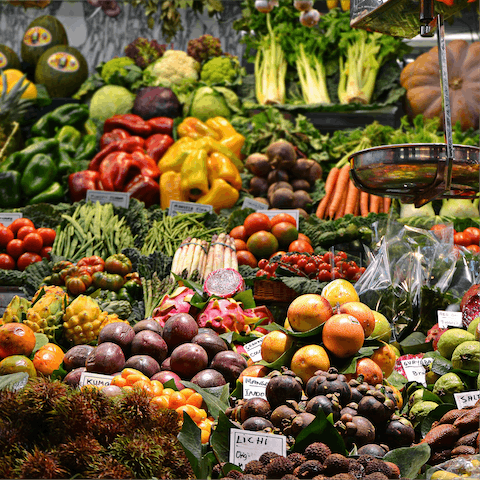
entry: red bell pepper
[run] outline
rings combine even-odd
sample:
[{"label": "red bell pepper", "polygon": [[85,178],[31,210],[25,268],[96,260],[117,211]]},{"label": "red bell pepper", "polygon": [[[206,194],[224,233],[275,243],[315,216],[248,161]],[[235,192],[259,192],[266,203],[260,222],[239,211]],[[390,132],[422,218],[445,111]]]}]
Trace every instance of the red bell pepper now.
[{"label": "red bell pepper", "polygon": [[126,186],[124,191],[129,192],[131,197],[135,198],[140,201],[144,202],[146,207],[150,207],[150,206],[158,203],[160,194],[159,185],[156,181],[149,177],[144,176],[139,174],[130,181]]},{"label": "red bell pepper", "polygon": [[148,137],[152,132],[151,126],[144,120],[140,116],[132,114],[125,114],[121,115],[115,115],[105,121],[104,126],[104,133],[108,133],[117,128],[120,128],[126,130],[134,135],[138,135],[144,137]]},{"label": "red bell pepper", "polygon": [[153,158],[156,163],[158,163],[170,146],[173,145],[174,141],[172,137],[166,134],[154,134],[147,139],[145,143],[145,148],[148,155]]},{"label": "red bell pepper", "polygon": [[114,141],[109,144],[96,155],[90,162],[88,168],[90,170],[99,170],[100,165],[105,158],[110,154],[114,152],[126,152],[131,153],[138,150],[142,151],[145,143],[144,139],[138,136],[132,136],[122,140]]},{"label": "red bell pepper", "polygon": [[102,149],[112,142],[122,140],[131,136],[131,134],[125,130],[118,128],[111,131],[112,132],[105,133],[103,134],[100,140],[100,149]]},{"label": "red bell pepper", "polygon": [[104,190],[109,191],[123,191],[123,187],[126,182],[126,176],[128,172],[128,167],[131,159],[131,155],[125,152],[111,152],[101,163],[99,169],[99,174]]},{"label": "red bell pepper", "polygon": [[99,184],[100,177],[98,172],[90,170],[84,170],[86,171],[81,171],[70,174],[68,180],[71,200],[74,202],[79,201],[85,199],[87,190],[97,190],[102,189]]},{"label": "red bell pepper", "polygon": [[147,120],[147,124],[150,124],[152,134],[164,134],[172,136],[173,134],[173,128],[174,120],[170,118],[166,117],[157,117]]},{"label": "red bell pepper", "polygon": [[150,177],[154,179],[158,178],[160,175],[160,171],[155,160],[148,155],[144,153],[139,151],[132,152],[132,157],[134,160],[136,162],[131,164],[138,167],[141,174]]}]

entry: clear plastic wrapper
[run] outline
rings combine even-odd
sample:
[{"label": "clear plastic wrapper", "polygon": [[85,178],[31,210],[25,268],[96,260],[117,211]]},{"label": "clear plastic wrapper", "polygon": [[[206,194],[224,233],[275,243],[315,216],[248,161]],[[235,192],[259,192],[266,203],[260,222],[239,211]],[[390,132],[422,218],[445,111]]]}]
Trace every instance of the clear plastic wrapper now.
[{"label": "clear plastic wrapper", "polygon": [[445,480],[457,478],[480,479],[480,456],[476,455],[470,456],[462,456],[454,458],[429,469],[426,476],[427,480]]}]

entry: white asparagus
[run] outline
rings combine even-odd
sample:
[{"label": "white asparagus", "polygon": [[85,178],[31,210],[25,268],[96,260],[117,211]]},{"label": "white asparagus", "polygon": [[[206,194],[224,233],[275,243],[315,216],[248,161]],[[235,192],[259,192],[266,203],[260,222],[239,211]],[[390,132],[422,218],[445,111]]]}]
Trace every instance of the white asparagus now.
[{"label": "white asparagus", "polygon": [[232,264],[232,251],[230,243],[230,238],[232,238],[228,235],[227,234],[225,242],[226,246],[224,249],[224,268],[231,268]]},{"label": "white asparagus", "polygon": [[202,249],[200,263],[198,268],[199,276],[199,281],[203,283],[204,279],[205,265],[206,267],[207,258],[207,254],[209,246],[209,242],[203,239],[202,244]]},{"label": "white asparagus", "polygon": [[235,240],[231,236],[230,240],[230,244],[232,248],[232,255],[231,260],[232,258],[232,264],[231,268],[232,268],[238,271],[238,262],[236,252]]},{"label": "white asparagus", "polygon": [[196,243],[193,243],[197,240],[196,239],[192,239],[189,243],[186,251],[185,258],[182,269],[179,275],[182,275],[184,271],[187,271],[187,277],[190,270],[193,258],[193,253],[195,249]]},{"label": "white asparagus", "polygon": [[182,271],[185,257],[186,245],[191,239],[191,237],[187,237],[181,244],[177,250],[179,253],[176,265],[175,264],[175,269],[172,268],[172,272],[178,275],[180,275]]},{"label": "white asparagus", "polygon": [[223,268],[223,258],[224,244],[226,236],[226,234],[222,232],[219,236],[217,241],[215,245],[213,269],[214,271],[218,269]]},{"label": "white asparagus", "polygon": [[191,277],[194,273],[196,270],[198,273],[199,264],[201,259],[201,255],[203,251],[202,244],[201,246],[202,241],[200,239],[196,239],[196,243],[194,252],[193,257],[191,268],[190,267],[189,277]]},{"label": "white asparagus", "polygon": [[212,239],[208,249],[208,251],[206,263],[203,274],[203,278],[206,279],[208,275],[213,269],[214,246],[214,245],[217,240],[218,236],[216,234],[212,236]]}]

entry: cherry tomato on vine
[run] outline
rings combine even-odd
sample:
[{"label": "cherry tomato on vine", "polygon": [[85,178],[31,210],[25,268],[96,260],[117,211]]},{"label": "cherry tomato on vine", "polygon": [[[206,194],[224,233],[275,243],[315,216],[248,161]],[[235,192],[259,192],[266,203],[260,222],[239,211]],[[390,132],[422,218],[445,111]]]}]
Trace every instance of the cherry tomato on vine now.
[{"label": "cherry tomato on vine", "polygon": [[305,273],[309,275],[317,272],[317,265],[313,262],[308,262],[305,267],[304,269]]},{"label": "cherry tomato on vine", "polygon": [[21,227],[27,226],[34,227],[34,224],[30,219],[26,218],[18,218],[13,221],[7,228],[8,228],[16,235],[18,231]]},{"label": "cherry tomato on vine", "polygon": [[329,251],[324,254],[323,253],[323,258],[325,262],[330,264],[332,261],[334,257],[334,254],[330,251]]},{"label": "cherry tomato on vine", "polygon": [[299,258],[297,265],[300,269],[304,270],[306,265],[310,262],[309,261],[306,257]]},{"label": "cherry tomato on vine", "polygon": [[268,273],[272,273],[271,274],[275,272],[278,266],[278,263],[276,262],[272,262],[274,263],[269,263],[265,268],[264,270]]},{"label": "cherry tomato on vine", "polygon": [[323,269],[318,272],[317,279],[321,282],[326,282],[331,280],[332,278],[330,271]]},{"label": "cherry tomato on vine", "polygon": [[261,259],[258,261],[258,265],[257,265],[261,270],[265,268],[268,264],[269,263],[267,259]]}]

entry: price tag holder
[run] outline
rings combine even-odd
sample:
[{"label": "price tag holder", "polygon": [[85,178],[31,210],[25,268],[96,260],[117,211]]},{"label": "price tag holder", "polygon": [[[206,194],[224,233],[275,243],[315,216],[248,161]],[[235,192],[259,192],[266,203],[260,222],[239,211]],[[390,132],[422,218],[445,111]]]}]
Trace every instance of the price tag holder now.
[{"label": "price tag holder", "polygon": [[454,327],[461,328],[463,327],[462,314],[461,312],[455,312],[439,310],[437,313],[439,327],[442,328]]},{"label": "price tag holder", "polygon": [[244,343],[244,348],[246,352],[252,360],[252,361],[257,362],[262,360],[261,350],[261,346],[265,337],[261,337],[245,344]]},{"label": "price tag holder", "polygon": [[3,212],[5,213],[0,213],[0,223],[7,227],[15,220],[23,217],[22,213],[13,212],[9,213],[7,212]]},{"label": "price tag holder", "polygon": [[87,190],[86,201],[90,201],[94,203],[98,202],[103,205],[103,204],[110,203],[117,207],[129,208],[130,193],[124,192],[114,192],[94,190]]},{"label": "price tag holder", "polygon": [[411,358],[413,359],[401,360],[401,363],[403,367],[408,381],[414,381],[422,384],[426,386],[426,379],[425,377],[426,371],[425,367],[433,362],[433,358],[422,358],[424,359],[416,358]]},{"label": "price tag holder", "polygon": [[263,213],[267,215],[270,219],[277,215],[281,213],[286,213],[292,216],[296,220],[296,224],[297,230],[299,227],[299,210],[297,209],[285,209],[281,210],[277,209],[278,210],[259,210],[259,213]]},{"label": "price tag holder", "polygon": [[213,211],[213,206],[209,205],[205,205],[192,202],[184,202],[172,200],[170,203],[168,216],[176,216],[177,214],[192,213],[201,213]]},{"label": "price tag holder", "polygon": [[262,210],[262,211],[265,209],[266,205],[265,203],[258,201],[248,197],[246,197],[243,202],[242,207],[242,209],[249,208],[251,208],[257,211]]},{"label": "price tag holder", "polygon": [[480,398],[480,391],[476,391],[472,391],[456,393],[453,394],[458,409],[474,406]]},{"label": "price tag holder", "polygon": [[97,387],[110,385],[114,377],[114,376],[95,373],[89,372],[82,372],[79,383],[79,386],[93,386]]},{"label": "price tag holder", "polygon": [[243,469],[247,463],[253,460],[258,460],[261,455],[266,452],[274,452],[282,456],[286,456],[286,437],[283,435],[279,435],[249,431],[238,429],[230,429],[230,440],[229,461]]},{"label": "price tag holder", "polygon": [[252,377],[244,376],[243,379],[243,397],[246,401],[251,398],[262,398],[266,400],[266,388],[268,383],[270,379],[264,378]]}]

